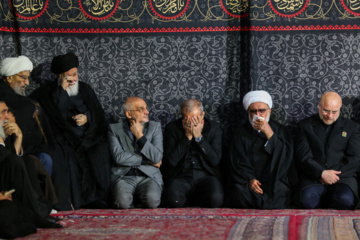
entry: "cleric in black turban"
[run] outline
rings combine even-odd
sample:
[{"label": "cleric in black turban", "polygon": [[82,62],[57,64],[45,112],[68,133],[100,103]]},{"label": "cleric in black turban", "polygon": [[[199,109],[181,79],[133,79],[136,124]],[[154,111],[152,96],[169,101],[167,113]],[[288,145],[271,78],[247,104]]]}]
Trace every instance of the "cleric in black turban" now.
[{"label": "cleric in black turban", "polygon": [[59,74],[64,73],[73,68],[78,68],[79,64],[79,62],[78,58],[73,52],[69,52],[69,53],[62,55],[57,56],[53,58],[51,65],[51,71],[56,74]]},{"label": "cleric in black turban", "polygon": [[102,201],[107,195],[110,182],[110,160],[107,140],[106,136],[107,130],[103,108],[99,102],[95,93],[91,87],[86,83],[78,80],[79,76],[78,73],[79,59],[74,53],[70,52],[66,54],[54,57],[51,64],[51,71],[57,75],[57,81],[54,81],[48,85],[36,89],[30,96],[39,102],[50,118],[52,127],[56,140],[61,147],[61,153],[63,153],[63,162],[54,163],[53,178],[55,187],[58,192],[60,203],[57,209],[64,210],[70,210],[72,205],[74,208],[85,207],[92,203]]}]

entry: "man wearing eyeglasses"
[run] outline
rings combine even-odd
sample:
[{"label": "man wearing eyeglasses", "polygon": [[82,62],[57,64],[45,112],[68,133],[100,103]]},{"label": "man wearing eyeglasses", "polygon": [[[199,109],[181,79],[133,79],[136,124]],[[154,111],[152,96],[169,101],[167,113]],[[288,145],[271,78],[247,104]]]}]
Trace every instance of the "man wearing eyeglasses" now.
[{"label": "man wearing eyeglasses", "polygon": [[84,82],[79,80],[79,72],[78,74],[79,60],[75,53],[70,52],[66,54],[56,56],[52,59],[51,66],[51,71],[58,76],[54,81],[35,90],[30,96],[34,99],[39,102],[49,118],[50,126],[56,141],[61,148],[59,152],[62,156],[63,161],[55,161],[53,169],[53,177],[54,186],[59,196],[59,203],[56,207],[61,210],[71,210],[72,208],[89,207],[105,207],[110,187],[110,165],[111,165],[109,148],[106,135],[107,131],[107,127],[104,111],[94,91],[91,86]]},{"label": "man wearing eyeglasses", "polygon": [[299,129],[295,143],[296,148],[295,155],[296,166],[299,173],[300,184],[296,199],[298,203],[301,207],[309,209],[320,208],[347,209],[354,209],[358,200],[358,186],[356,176],[356,172],[360,165],[360,138],[359,125],[353,121],[340,116],[340,111],[342,104],[342,100],[338,93],[332,92],[326,92],[321,97],[318,107],[319,113],[303,120],[299,124]]},{"label": "man wearing eyeglasses", "polygon": [[[0,64],[0,74],[2,77],[2,81],[0,81],[0,96],[3,96],[8,106],[12,108],[15,112],[17,123],[23,134],[22,144],[24,155],[32,154],[36,156],[44,166],[52,166],[53,160],[51,155],[53,144],[51,134],[49,130],[47,122],[43,114],[40,114],[39,108],[30,98],[26,97],[25,91],[29,83],[30,74],[33,69],[33,65],[29,58],[25,56],[20,56],[18,57],[11,57],[3,59]],[[49,174],[51,174],[51,170],[49,168]]]},{"label": "man wearing eyeglasses", "polygon": [[269,93],[265,91],[251,91],[244,95],[243,104],[248,113],[248,121],[237,129],[234,133],[230,148],[230,158],[229,175],[230,177],[229,196],[226,201],[226,206],[236,208],[274,209],[289,208],[291,205],[291,186],[296,182],[296,176],[289,177],[296,172],[293,163],[293,143],[291,134],[286,127],[270,119],[273,102]]},{"label": "man wearing eyeglasses", "polygon": [[217,208],[223,205],[223,188],[220,179],[219,165],[221,161],[222,153],[222,132],[219,124],[205,117],[204,107],[200,101],[195,99],[188,99],[181,104],[181,111],[182,117],[168,124],[165,129],[164,154],[164,166],[161,172],[166,176],[165,189],[165,193],[168,206],[173,207],[181,207],[194,206],[212,208]]},{"label": "man wearing eyeglasses", "polygon": [[163,139],[161,126],[159,122],[149,121],[149,112],[146,104],[143,99],[136,97],[129,97],[122,106],[126,119],[110,125],[108,133],[110,148],[113,157],[112,172],[112,193],[115,207],[125,209],[134,207],[145,208],[154,208],[158,207],[160,203],[163,184],[162,176],[159,169],[161,165],[163,156]]}]

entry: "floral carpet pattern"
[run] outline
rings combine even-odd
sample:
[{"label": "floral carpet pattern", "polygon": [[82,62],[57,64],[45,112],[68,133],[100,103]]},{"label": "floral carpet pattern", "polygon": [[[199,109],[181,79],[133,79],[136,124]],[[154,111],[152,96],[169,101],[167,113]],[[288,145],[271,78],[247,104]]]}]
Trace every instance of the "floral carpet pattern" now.
[{"label": "floral carpet pattern", "polygon": [[154,239],[247,239],[274,239],[278,240],[285,239],[307,239],[311,240],[338,239],[359,239],[360,233],[360,210],[354,211],[326,210],[299,210],[295,209],[285,210],[275,210],[229,209],[222,208],[218,209],[190,208],[174,209],[158,208],[160,209],[100,210],[89,210],[85,209],[58,213],[53,215],[59,217],[64,228],[60,229],[39,229],[37,233],[22,239]]}]

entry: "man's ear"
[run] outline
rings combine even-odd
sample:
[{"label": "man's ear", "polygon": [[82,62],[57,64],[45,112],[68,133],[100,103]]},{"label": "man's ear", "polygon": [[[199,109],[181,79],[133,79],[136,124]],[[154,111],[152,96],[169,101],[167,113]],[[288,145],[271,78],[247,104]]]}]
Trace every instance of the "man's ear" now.
[{"label": "man's ear", "polygon": [[202,117],[203,119],[205,115],[205,111],[203,111]]},{"label": "man's ear", "polygon": [[125,111],[125,115],[127,119],[132,119],[131,112],[129,111]]},{"label": "man's ear", "polygon": [[12,76],[7,76],[4,78],[5,79],[3,80],[9,84],[11,83],[13,79]]}]

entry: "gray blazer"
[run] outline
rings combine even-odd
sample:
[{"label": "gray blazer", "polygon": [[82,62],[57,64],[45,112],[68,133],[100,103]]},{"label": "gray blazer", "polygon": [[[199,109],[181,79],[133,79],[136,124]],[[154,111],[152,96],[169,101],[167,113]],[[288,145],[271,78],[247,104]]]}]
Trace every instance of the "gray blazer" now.
[{"label": "gray blazer", "polygon": [[132,167],[136,167],[157,183],[158,183],[161,188],[163,185],[163,181],[160,169],[149,164],[147,165],[141,165],[143,158],[155,164],[159,163],[163,157],[163,139],[161,126],[159,122],[150,121],[143,124],[144,128],[143,129],[144,136],[147,138],[147,142],[141,150],[141,155],[134,152],[135,150],[132,144],[132,140],[127,134],[122,121],[118,122],[120,123],[110,124],[108,132],[109,143],[113,161],[111,172],[111,180],[113,182],[125,175]]}]

